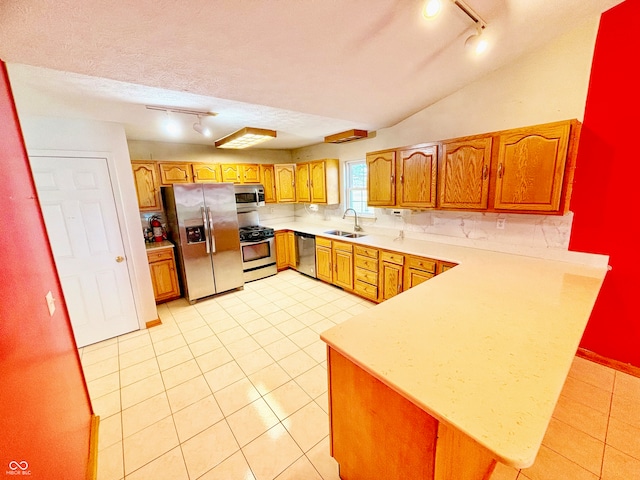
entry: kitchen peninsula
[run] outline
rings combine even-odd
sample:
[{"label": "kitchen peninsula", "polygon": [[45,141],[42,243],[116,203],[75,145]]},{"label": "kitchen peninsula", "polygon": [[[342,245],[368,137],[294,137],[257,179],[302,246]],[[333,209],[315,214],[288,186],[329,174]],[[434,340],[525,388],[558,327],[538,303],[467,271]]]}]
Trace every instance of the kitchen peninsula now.
[{"label": "kitchen peninsula", "polygon": [[[327,344],[332,455],[338,461],[343,480],[379,478],[396,479],[480,480],[489,478],[496,461],[519,468],[529,467],[535,458],[606,273],[607,256],[558,251],[553,260],[408,239],[395,241],[390,237],[373,234],[350,240],[355,244],[392,249],[458,263],[454,268],[398,295],[320,334]],[[324,228],[295,223],[280,227],[326,236]]]}]

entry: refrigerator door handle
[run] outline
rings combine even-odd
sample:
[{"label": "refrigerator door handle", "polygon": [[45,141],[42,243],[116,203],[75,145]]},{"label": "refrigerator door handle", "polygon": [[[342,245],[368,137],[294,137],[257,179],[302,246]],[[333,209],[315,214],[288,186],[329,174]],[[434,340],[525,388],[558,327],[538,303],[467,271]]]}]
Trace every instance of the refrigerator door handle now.
[{"label": "refrigerator door handle", "polygon": [[210,249],[209,236],[209,228],[207,220],[207,216],[204,207],[201,207],[201,213],[203,222],[205,241],[206,248],[206,252],[207,254],[211,253]]},{"label": "refrigerator door handle", "polygon": [[207,213],[209,221],[209,232],[211,237],[210,239],[211,249],[211,253],[216,253],[216,249],[214,233],[214,224],[210,208],[211,207],[207,207]]}]

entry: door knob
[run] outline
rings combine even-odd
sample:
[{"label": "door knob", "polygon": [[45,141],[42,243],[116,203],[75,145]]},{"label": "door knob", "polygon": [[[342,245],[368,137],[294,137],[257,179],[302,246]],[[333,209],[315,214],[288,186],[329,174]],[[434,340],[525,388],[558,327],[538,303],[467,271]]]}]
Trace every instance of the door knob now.
[{"label": "door knob", "polygon": [[124,261],[126,259],[122,256],[117,256],[116,259],[115,259],[117,263],[120,263]]}]

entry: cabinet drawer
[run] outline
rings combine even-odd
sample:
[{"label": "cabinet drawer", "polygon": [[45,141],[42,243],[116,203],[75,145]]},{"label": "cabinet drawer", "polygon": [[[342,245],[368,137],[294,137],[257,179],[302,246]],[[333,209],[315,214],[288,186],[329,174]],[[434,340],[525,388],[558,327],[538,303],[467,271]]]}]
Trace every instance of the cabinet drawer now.
[{"label": "cabinet drawer", "polygon": [[356,268],[355,272],[356,276],[356,279],[374,286],[377,286],[378,278],[378,273],[374,272],[360,268]]},{"label": "cabinet drawer", "polygon": [[355,281],[354,289],[355,293],[367,298],[374,300],[377,300],[378,295],[378,291],[377,287],[358,280]]},{"label": "cabinet drawer", "polygon": [[351,252],[353,251],[353,245],[349,243],[346,243],[335,241],[333,243],[333,249],[342,251]]},{"label": "cabinet drawer", "polygon": [[399,265],[403,265],[404,263],[404,255],[397,253],[386,252],[382,252],[381,257],[382,261],[384,261],[392,263]]},{"label": "cabinet drawer", "polygon": [[361,246],[355,246],[355,254],[358,255],[374,259],[378,259],[378,253],[379,253],[377,249],[369,248]]},{"label": "cabinet drawer", "polygon": [[160,250],[147,252],[148,262],[151,263],[156,262],[162,260],[168,260],[173,259],[173,252],[171,248],[168,248]]},{"label": "cabinet drawer", "polygon": [[331,248],[332,242],[331,240],[326,238],[317,236],[316,239],[316,245],[321,246],[327,247]]},{"label": "cabinet drawer", "polygon": [[436,271],[437,261],[425,258],[420,257],[408,256],[408,266],[411,268],[421,270],[435,274]]},{"label": "cabinet drawer", "polygon": [[355,266],[361,268],[368,270],[372,272],[378,272],[378,261],[373,259],[356,255],[355,260]]}]

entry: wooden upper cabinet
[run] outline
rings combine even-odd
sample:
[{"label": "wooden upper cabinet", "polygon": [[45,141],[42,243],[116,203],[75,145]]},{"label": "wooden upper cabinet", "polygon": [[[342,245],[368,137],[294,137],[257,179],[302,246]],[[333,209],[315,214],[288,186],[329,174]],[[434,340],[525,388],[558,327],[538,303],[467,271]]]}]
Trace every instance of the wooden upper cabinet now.
[{"label": "wooden upper cabinet", "polygon": [[265,203],[272,203],[276,202],[276,191],[275,170],[273,164],[260,164],[259,169],[260,182],[263,186],[265,191]]},{"label": "wooden upper cabinet", "polygon": [[340,204],[340,183],[339,178],[340,164],[338,159],[326,159],[310,162],[311,203],[324,204]]},{"label": "wooden upper cabinet", "polygon": [[176,183],[192,183],[191,165],[188,163],[166,162],[159,162],[158,165],[160,173],[161,184],[166,185],[170,185]]},{"label": "wooden upper cabinet", "polygon": [[499,136],[498,154],[496,170],[494,205],[495,210],[534,211],[558,211],[560,208],[571,127],[571,122],[543,125],[504,132]]},{"label": "wooden upper cabinet", "polygon": [[367,203],[371,206],[395,206],[396,200],[395,183],[396,151],[384,151],[378,152],[368,153],[366,157],[368,179],[367,180],[368,199]]},{"label": "wooden upper cabinet", "polygon": [[340,204],[339,159],[324,159],[307,162],[303,162],[296,164],[296,186],[297,202],[319,204]]},{"label": "wooden upper cabinet", "polygon": [[242,183],[260,183],[260,172],[258,164],[240,164],[241,180]]},{"label": "wooden upper cabinet", "polygon": [[214,182],[222,182],[221,168],[220,164],[216,164],[192,163],[192,169],[193,181],[197,183]]},{"label": "wooden upper cabinet", "polygon": [[278,203],[292,203],[296,201],[295,177],[296,169],[295,164],[276,164],[274,166],[276,186],[276,198]]},{"label": "wooden upper cabinet", "polygon": [[465,139],[442,143],[442,157],[439,170],[439,197],[438,206],[442,208],[469,209],[486,209],[488,205],[489,179],[492,142],[492,137]]},{"label": "wooden upper cabinet", "polygon": [[260,170],[258,164],[220,164],[221,172],[221,182],[246,183],[260,183]]},{"label": "wooden upper cabinet", "polygon": [[436,208],[437,150],[437,145],[431,145],[422,147],[402,150],[397,151],[397,173],[396,198],[398,206],[414,208]]},{"label": "wooden upper cabinet", "polygon": [[296,181],[296,197],[298,202],[302,202],[311,203],[310,175],[310,164],[305,162],[296,164],[296,171],[295,175]]},{"label": "wooden upper cabinet", "polygon": [[157,167],[156,162],[132,161],[132,167],[138,202],[140,211],[157,211],[162,210],[162,206],[158,178]]},{"label": "wooden upper cabinet", "polygon": [[237,164],[221,164],[221,169],[222,181],[225,182],[241,183],[241,167]]}]

